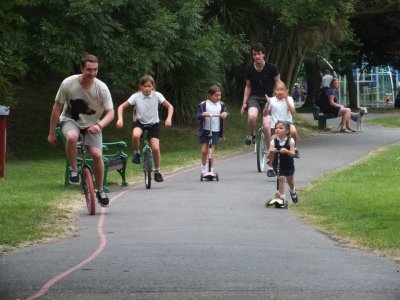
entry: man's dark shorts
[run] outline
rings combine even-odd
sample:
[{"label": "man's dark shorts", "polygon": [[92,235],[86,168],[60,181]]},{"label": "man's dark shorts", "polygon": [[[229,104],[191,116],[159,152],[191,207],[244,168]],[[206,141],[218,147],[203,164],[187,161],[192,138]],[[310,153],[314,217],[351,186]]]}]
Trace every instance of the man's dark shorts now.
[{"label": "man's dark shorts", "polygon": [[[208,144],[209,136],[210,131],[206,130],[203,130],[201,135],[199,137],[199,143],[202,144]],[[212,132],[212,144],[214,145],[218,144],[219,138],[219,132]]]},{"label": "man's dark shorts", "polygon": [[248,101],[248,105],[247,107],[248,109],[252,107],[254,107],[258,109],[259,111],[263,110],[266,104],[266,99],[265,97],[251,96],[250,96]]},{"label": "man's dark shorts", "polygon": [[143,131],[145,127],[149,126],[151,127],[149,130],[149,138],[155,138],[160,139],[160,130],[159,123],[156,123],[151,125],[147,125],[143,124],[138,121],[134,121],[136,122],[133,122],[133,129],[137,127],[141,128]]}]

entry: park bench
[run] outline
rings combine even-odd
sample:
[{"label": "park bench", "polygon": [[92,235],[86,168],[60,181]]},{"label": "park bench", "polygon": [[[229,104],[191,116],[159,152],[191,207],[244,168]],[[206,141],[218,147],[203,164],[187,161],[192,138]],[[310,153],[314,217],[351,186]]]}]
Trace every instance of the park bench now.
[{"label": "park bench", "polygon": [[[120,174],[122,182],[122,186],[127,186],[128,184],[125,177],[125,173],[127,164],[128,156],[123,150],[123,149],[127,148],[127,144],[123,141],[119,141],[115,142],[103,142],[103,155],[104,169],[103,190],[106,192],[110,192],[107,182],[108,178],[108,171],[116,171]],[[68,159],[66,159],[65,177],[64,186],[67,187],[69,186],[69,181],[70,165]],[[66,140],[59,127],[56,127],[56,133],[57,137],[60,137],[65,147]],[[82,146],[78,143],[78,156],[77,160],[78,164],[78,167],[80,167],[82,163],[82,157],[79,156],[80,151],[79,150]],[[93,159],[89,156],[86,160],[89,165],[93,168]],[[110,152],[112,148],[115,152]]]},{"label": "park bench", "polygon": [[314,120],[318,121],[318,128],[321,129],[326,129],[327,125],[326,124],[326,120],[336,118],[333,114],[324,114],[320,112],[320,108],[317,105],[313,104],[313,114]]}]

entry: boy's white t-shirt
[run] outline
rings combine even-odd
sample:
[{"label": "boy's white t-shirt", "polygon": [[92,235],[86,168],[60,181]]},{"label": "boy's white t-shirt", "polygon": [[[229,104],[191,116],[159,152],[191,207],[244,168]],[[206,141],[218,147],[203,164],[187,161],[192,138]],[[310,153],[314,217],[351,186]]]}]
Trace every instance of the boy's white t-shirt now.
[{"label": "boy's white t-shirt", "polygon": [[158,110],[159,104],[162,104],[166,100],[164,96],[160,93],[156,91],[152,91],[149,96],[146,96],[140,91],[130,96],[131,97],[127,100],[130,105],[136,105],[136,118],[140,123],[148,125],[148,124],[152,125],[158,123],[159,123],[159,115]]},{"label": "boy's white t-shirt", "polygon": [[[205,119],[204,117],[204,126],[203,128],[210,131],[210,125],[213,132],[219,132],[220,130],[220,119],[219,117],[215,117],[211,118],[206,117]],[[221,104],[219,101],[214,103],[214,102],[208,99],[206,101],[206,112],[208,112],[212,115],[220,115],[221,111]]]},{"label": "boy's white t-shirt", "polygon": [[[284,98],[281,100],[275,97],[270,98],[269,104],[269,108],[271,116],[271,128],[275,128],[275,125],[278,120],[287,121],[292,122],[292,116],[288,108],[288,106]],[[293,98],[289,96],[288,97],[288,101],[293,105],[294,105]]]},{"label": "boy's white t-shirt", "polygon": [[79,79],[80,75],[73,75],[63,80],[61,84],[56,96],[55,101],[62,103],[64,103],[64,107],[60,117],[60,121],[73,120],[81,128],[86,128],[94,125],[100,118],[105,110],[111,109],[113,108],[113,104],[110,92],[106,84],[95,77],[93,84],[90,89],[84,89],[80,84]]}]

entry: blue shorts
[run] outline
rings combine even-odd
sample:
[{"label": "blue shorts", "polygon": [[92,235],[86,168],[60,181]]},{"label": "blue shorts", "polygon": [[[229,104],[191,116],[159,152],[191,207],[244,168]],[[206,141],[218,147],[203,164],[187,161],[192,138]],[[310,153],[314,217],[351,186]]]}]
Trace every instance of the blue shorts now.
[{"label": "blue shorts", "polygon": [[[208,144],[209,142],[209,136],[208,136],[210,132],[209,130],[203,130],[201,135],[199,137],[199,143],[202,144]],[[218,144],[219,138],[219,132],[212,132],[212,144],[214,145]]]}]

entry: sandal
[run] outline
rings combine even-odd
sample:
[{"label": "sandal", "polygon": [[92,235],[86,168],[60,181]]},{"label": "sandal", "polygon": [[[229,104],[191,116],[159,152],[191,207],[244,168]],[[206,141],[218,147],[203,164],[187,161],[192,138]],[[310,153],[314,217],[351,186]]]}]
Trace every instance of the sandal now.
[{"label": "sandal", "polygon": [[340,128],[339,132],[344,133],[354,133],[352,131],[345,128]]},{"label": "sandal", "polygon": [[347,128],[347,130],[350,130],[352,132],[356,132],[358,131],[351,128]]}]

